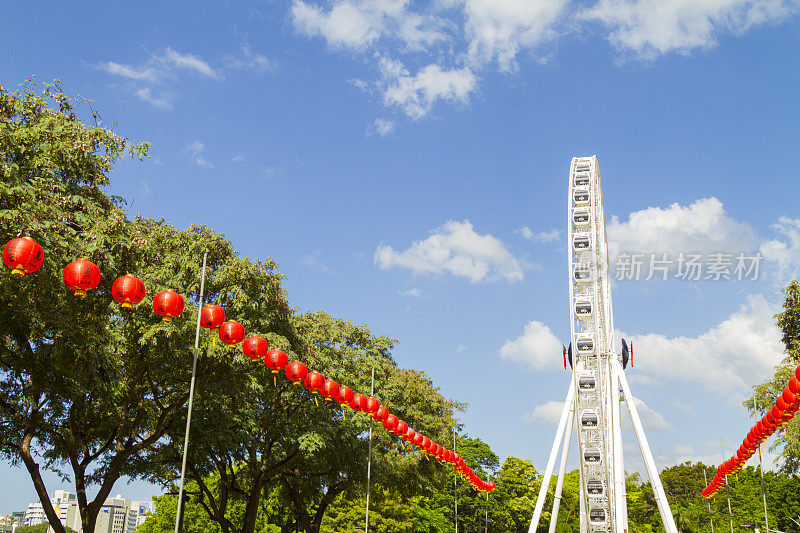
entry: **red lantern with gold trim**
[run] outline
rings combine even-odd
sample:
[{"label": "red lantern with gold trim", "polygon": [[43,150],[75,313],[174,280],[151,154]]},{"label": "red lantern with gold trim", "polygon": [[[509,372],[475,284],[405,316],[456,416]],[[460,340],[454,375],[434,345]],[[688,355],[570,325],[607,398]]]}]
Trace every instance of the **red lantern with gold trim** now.
[{"label": "red lantern with gold trim", "polygon": [[377,410],[375,412],[373,416],[373,419],[377,422],[383,422],[389,414],[388,410],[384,407],[383,406],[379,406]]},{"label": "red lantern with gold trim", "polygon": [[98,286],[101,276],[99,268],[93,263],[86,259],[80,259],[70,263],[64,268],[63,275],[63,281],[69,288],[75,291],[74,294],[82,297],[86,296],[87,291],[92,290]]},{"label": "red lantern with gold trim", "polygon": [[364,412],[370,416],[374,418],[375,413],[376,413],[380,406],[378,400],[372,397],[368,397],[366,401]]},{"label": "red lantern with gold trim", "polygon": [[392,431],[396,428],[399,423],[399,419],[393,414],[388,414],[386,418],[382,422],[382,424],[386,430]]},{"label": "red lantern with gold trim", "polygon": [[314,394],[318,394],[323,386],[325,381],[324,375],[316,371],[308,372],[304,380],[304,386]]},{"label": "red lantern with gold trim", "polygon": [[325,398],[326,401],[333,401],[337,394],[338,394],[339,386],[337,382],[331,379],[326,379],[324,382],[320,392]]},{"label": "red lantern with gold trim", "polygon": [[408,429],[408,427],[407,423],[402,420],[398,420],[398,424],[394,430],[392,431],[402,439]]},{"label": "red lantern with gold trim", "polygon": [[257,362],[263,359],[268,351],[268,342],[263,338],[256,336],[251,336],[243,341],[242,348],[244,355],[249,358],[254,362]]},{"label": "red lantern with gold trim", "polygon": [[153,306],[155,313],[161,316],[163,321],[167,322],[171,322],[173,318],[177,317],[183,312],[185,305],[183,297],[175,291],[170,290],[166,290],[157,294],[154,299]]},{"label": "red lantern with gold trim", "polygon": [[116,279],[112,285],[112,296],[114,300],[120,303],[122,308],[131,308],[132,306],[141,302],[145,295],[145,288],[144,283],[133,275],[126,275]]},{"label": "red lantern with gold trim", "polygon": [[303,381],[307,374],[307,370],[306,365],[299,361],[294,361],[285,366],[285,373],[286,377],[292,381],[294,385],[298,386],[302,384]]},{"label": "red lantern with gold trim", "polygon": [[245,337],[245,330],[242,324],[234,320],[230,320],[225,322],[220,326],[219,335],[220,340],[231,348],[235,347],[240,342],[242,342]]},{"label": "red lantern with gold trim", "polygon": [[351,408],[355,411],[364,411],[366,404],[367,399],[363,394],[355,393],[352,398],[349,404]]},{"label": "red lantern with gold trim", "polygon": [[350,402],[353,398],[354,394],[351,388],[344,386],[340,386],[336,396],[336,400],[339,404],[343,410]]},{"label": "red lantern with gold trim", "polygon": [[286,367],[288,360],[287,354],[280,350],[274,349],[267,352],[264,359],[265,364],[273,374],[276,374]]},{"label": "red lantern with gold trim", "polygon": [[41,266],[43,262],[44,256],[42,247],[29,237],[22,237],[13,239],[7,242],[3,249],[3,262],[12,270],[11,274],[17,277],[22,277],[27,273],[32,273],[38,270]]},{"label": "red lantern with gold trim", "polygon": [[205,304],[201,310],[200,322],[200,326],[206,329],[217,329],[225,322],[225,312],[221,306],[213,304]]}]

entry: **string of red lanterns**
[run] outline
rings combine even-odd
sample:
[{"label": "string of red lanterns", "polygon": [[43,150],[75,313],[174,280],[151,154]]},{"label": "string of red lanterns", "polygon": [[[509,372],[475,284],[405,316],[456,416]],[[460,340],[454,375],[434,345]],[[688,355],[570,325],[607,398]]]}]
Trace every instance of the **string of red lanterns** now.
[{"label": "string of red lanterns", "polygon": [[[269,350],[268,342],[261,337],[253,336],[245,339],[245,330],[242,324],[234,320],[225,321],[225,314],[222,307],[209,303],[200,310],[200,326],[206,329],[217,330],[219,339],[231,349],[241,342],[244,355],[252,361],[263,361],[272,374],[276,385],[278,373],[283,370],[286,377],[296,385],[304,385],[312,394],[317,405],[319,394],[327,401],[335,401],[341,407],[343,419],[347,419],[345,406],[371,417],[388,431],[444,464],[452,464],[458,474],[478,491],[489,492],[495,488],[496,483],[483,481],[465,462],[460,456],[413,429],[391,412],[375,398],[362,395],[314,370],[309,371],[305,364],[299,361],[288,362],[288,354],[278,349]],[[43,263],[44,253],[41,246],[28,236],[10,240],[3,248],[3,261],[12,271],[12,275],[20,277],[37,271]],[[100,282],[101,274],[98,266],[87,259],[79,259],[66,266],[63,273],[63,282],[79,296],[85,297],[88,291],[95,289]],[[144,282],[129,274],[116,279],[112,286],[112,297],[124,308],[130,308],[143,300],[146,292]],[[154,312],[168,322],[181,315],[185,307],[184,297],[172,290],[165,290],[156,295],[153,302]]]},{"label": "string of red lanterns", "polygon": [[789,380],[787,385],[772,407],[761,420],[752,427],[734,455],[719,466],[714,478],[700,493],[708,499],[723,487],[729,474],[740,471],[742,467],[757,451],[761,442],[765,441],[778,429],[789,422],[800,408],[800,366],[798,366],[793,377]]}]

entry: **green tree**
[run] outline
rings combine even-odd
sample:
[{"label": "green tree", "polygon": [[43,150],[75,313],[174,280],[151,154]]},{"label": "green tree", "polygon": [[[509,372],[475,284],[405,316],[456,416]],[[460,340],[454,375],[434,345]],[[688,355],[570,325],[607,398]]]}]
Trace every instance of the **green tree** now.
[{"label": "green tree", "polygon": [[[784,290],[785,298],[782,311],[775,316],[781,333],[786,355],[776,367],[775,374],[769,379],[754,387],[754,393],[743,402],[752,415],[763,416],[775,403],[794,374],[800,362],[800,283],[795,279]],[[782,472],[793,474],[800,472],[800,417],[796,416],[787,424],[778,429],[771,439],[770,451],[778,451]]]},{"label": "green tree", "polygon": [[[147,153],[147,143],[134,143],[100,126],[99,116],[92,114],[96,126],[88,126],[77,117],[78,101],[65,97],[57,85],[48,85],[39,97],[30,83],[21,94],[0,91],[2,182],[0,186],[0,241],[28,234],[45,248],[45,264],[34,274],[15,280],[6,272],[0,285],[0,453],[11,462],[22,462],[28,470],[51,526],[59,533],[64,531],[52,506],[39,470],[44,467],[74,481],[84,531],[93,531],[99,510],[121,475],[141,476],[157,467],[146,461],[152,448],[160,447],[180,425],[185,414],[199,287],[201,254],[209,252],[208,294],[213,298],[247,301],[279,324],[291,314],[272,261],[254,262],[238,258],[227,239],[201,226],[179,231],[162,220],[127,219],[119,199],[105,194],[111,164],[125,153],[141,158]],[[166,324],[145,303],[125,312],[109,297],[112,281],[125,273],[134,273],[145,282],[149,296],[170,287],[186,296],[187,308],[182,318]],[[100,286],[85,298],[74,297],[62,286],[61,269],[77,257],[87,257],[100,266],[102,275]],[[198,368],[199,386],[228,377],[239,368],[222,349],[202,351]],[[86,489],[92,484],[98,487],[95,498],[89,502]]]}]

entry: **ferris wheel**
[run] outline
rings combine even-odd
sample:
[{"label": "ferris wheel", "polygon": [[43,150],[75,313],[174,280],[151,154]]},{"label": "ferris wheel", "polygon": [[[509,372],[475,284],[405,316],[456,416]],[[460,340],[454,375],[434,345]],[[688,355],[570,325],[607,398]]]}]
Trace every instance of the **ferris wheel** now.
[{"label": "ferris wheel", "polygon": [[602,188],[597,156],[572,158],[569,179],[567,232],[571,339],[564,355],[572,369],[572,377],[538,496],[529,531],[533,533],[537,530],[559,446],[561,457],[548,533],[555,531],[573,428],[577,427],[577,436],[580,477],[580,527],[582,533],[627,533],[628,529],[621,419],[621,402],[626,404],[651,483],[662,522],[667,533],[678,533],[624,371],[633,353],[623,338],[621,354],[615,351],[614,330]]}]

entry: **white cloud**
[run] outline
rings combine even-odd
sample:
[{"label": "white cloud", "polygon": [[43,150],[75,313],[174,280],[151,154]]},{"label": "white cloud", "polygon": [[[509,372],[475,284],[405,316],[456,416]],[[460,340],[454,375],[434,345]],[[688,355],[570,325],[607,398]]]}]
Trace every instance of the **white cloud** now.
[{"label": "white cloud", "polygon": [[635,373],[631,373],[627,378],[629,384],[639,384],[645,387],[651,388],[655,387],[664,388],[660,381],[648,375],[641,374]]},{"label": "white cloud", "polygon": [[328,265],[321,261],[319,257],[321,253],[321,250],[317,250],[310,254],[305,254],[301,260],[302,265],[312,269],[318,270],[323,273],[326,274],[330,272],[330,268]]},{"label": "white cloud", "polygon": [[531,412],[524,414],[524,420],[531,422],[536,422],[540,421],[555,424],[559,422],[564,406],[564,402],[554,401],[549,401],[543,404],[537,405]]},{"label": "white cloud", "polygon": [[388,106],[399,106],[410,118],[419,119],[428,114],[436,101],[441,100],[465,104],[469,103],[469,95],[476,89],[477,79],[474,73],[467,67],[462,68],[444,69],[437,64],[431,63],[412,75],[402,63],[382,56],[379,63],[382,79],[381,84],[384,96],[384,103]]},{"label": "white cloud", "polygon": [[535,233],[527,226],[523,226],[514,231],[521,235],[524,239],[537,242],[552,242],[559,239],[561,232],[559,229],[553,229],[546,231]]},{"label": "white cloud", "polygon": [[[723,322],[696,337],[669,337],[654,333],[632,336],[635,343],[635,368],[640,372],[655,378],[675,378],[700,384],[716,393],[723,393],[725,398],[735,402],[745,394],[752,385],[773,373],[773,367],[782,359],[783,349],[779,331],[772,316],[777,312],[777,307],[769,304],[762,295],[751,295],[740,309]],[[631,339],[628,335],[620,332],[620,336]]]},{"label": "white cloud", "polygon": [[563,345],[546,324],[536,321],[531,321],[526,325],[522,334],[516,339],[506,341],[499,351],[501,358],[524,364],[534,369],[557,368],[563,364]]},{"label": "white cloud", "polygon": [[197,140],[195,140],[188,145],[186,149],[188,150],[191,156],[192,161],[199,166],[205,168],[213,168],[213,164],[210,163],[205,157],[203,153],[205,148],[204,143]]},{"label": "white cloud", "polygon": [[[634,398],[634,403],[641,420],[644,429],[651,432],[662,432],[671,431],[675,429],[673,425],[666,421],[663,415],[649,407],[644,401],[638,398]],[[631,420],[626,406],[622,410],[627,414],[622,416],[623,428],[631,430],[632,428]]]},{"label": "white cloud", "polygon": [[614,47],[647,58],[674,51],[685,53],[697,48],[708,48],[716,45],[716,36],[722,33],[741,34],[754,26],[773,21],[778,21],[797,12],[800,5],[796,0],[601,0],[578,15],[579,20],[597,21],[610,28],[609,40]]},{"label": "white cloud", "polygon": [[260,72],[272,71],[276,69],[276,63],[265,55],[253,51],[249,44],[242,45],[242,57],[229,57],[229,66],[238,69],[251,69]]},{"label": "white cloud", "polygon": [[403,251],[396,251],[389,245],[381,244],[377,247],[373,261],[383,270],[395,267],[407,268],[417,274],[427,273],[436,274],[447,272],[474,282],[502,279],[509,281],[518,281],[523,279],[523,262],[512,255],[500,240],[488,234],[484,235],[477,234],[468,219],[460,222],[451,220],[435,230],[426,239],[413,242],[409,248]]},{"label": "white cloud", "polygon": [[373,47],[382,37],[399,40],[402,46],[411,50],[421,50],[434,43],[445,39],[446,35],[441,30],[442,21],[436,17],[409,11],[409,0],[341,0],[334,2],[329,11],[301,0],[294,0],[291,9],[292,20],[296,29],[301,33],[310,37],[318,36],[323,38],[331,48],[361,51]]},{"label": "white cloud", "polygon": [[157,95],[153,92],[153,87],[163,83],[167,80],[177,80],[177,71],[190,71],[205,77],[213,79],[222,79],[222,75],[214,69],[204,60],[196,55],[180,53],[168,47],[160,54],[152,54],[142,65],[136,66],[123,64],[111,61],[100,63],[96,67],[112,75],[128,79],[136,83],[131,89],[138,98],[160,109],[172,109],[172,98],[163,94]]},{"label": "white cloud", "polygon": [[168,47],[163,57],[163,61],[168,65],[174,68],[190,70],[207,77],[215,79],[220,79],[221,75],[216,71],[206,62],[200,57],[190,54],[182,54]]},{"label": "white cloud", "polygon": [[171,99],[167,96],[155,96],[149,87],[144,87],[135,91],[136,96],[144,101],[149,103],[155,107],[162,109],[172,109],[173,105]]},{"label": "white cloud", "polygon": [[531,49],[556,35],[554,27],[564,14],[569,0],[464,0],[463,5],[467,19],[464,30],[469,40],[468,53],[471,60],[476,64],[486,63],[496,60],[501,71],[508,72],[516,69],[515,58],[521,49]]},{"label": "white cloud", "polygon": [[656,253],[665,252],[674,257],[681,253],[747,252],[755,249],[758,241],[755,231],[748,223],[738,221],[726,215],[723,205],[717,198],[711,197],[698,200],[686,207],[675,203],[666,208],[652,207],[631,213],[626,222],[621,222],[617,216],[613,216],[607,227],[609,254],[613,260],[620,252]]},{"label": "white cloud", "polygon": [[400,291],[399,290],[399,295],[416,298],[420,298],[425,295],[424,290],[417,288],[412,288]]},{"label": "white cloud", "polygon": [[166,78],[174,76],[174,70],[188,70],[213,79],[221,79],[221,75],[204,60],[196,55],[179,53],[168,46],[162,54],[152,54],[142,66],[132,66],[110,61],[98,64],[98,68],[110,74],[134,80],[155,83],[162,81]]},{"label": "white cloud", "polygon": [[393,121],[379,118],[374,119],[374,127],[376,132],[382,137],[388,136],[393,133],[395,129],[395,124]]},{"label": "white cloud", "polygon": [[99,64],[98,68],[110,74],[119,76],[135,80],[141,80],[151,82],[157,81],[157,76],[156,72],[153,68],[148,66],[138,67],[131,66],[109,61]]},{"label": "white cloud", "polygon": [[771,261],[777,270],[777,279],[782,285],[789,280],[797,278],[800,267],[800,220],[783,216],[771,227],[780,234],[779,238],[764,242],[760,248],[760,252],[766,261]]}]

